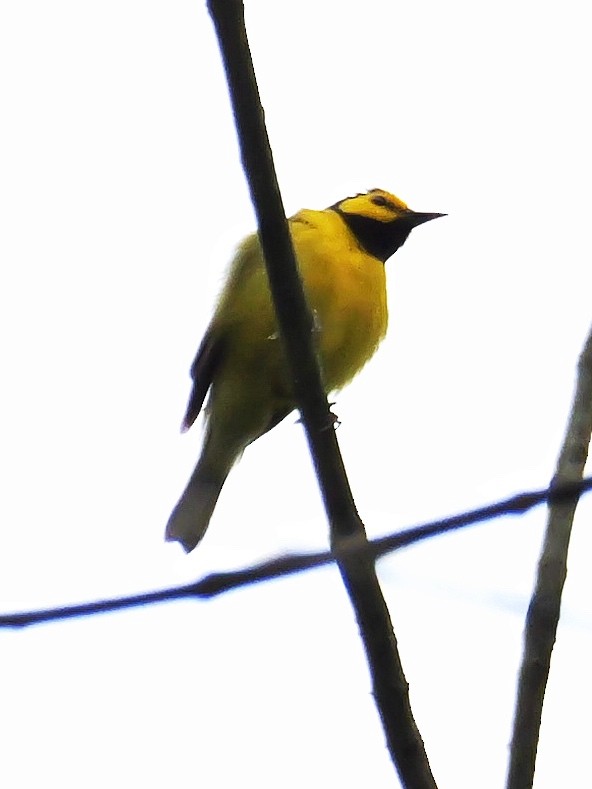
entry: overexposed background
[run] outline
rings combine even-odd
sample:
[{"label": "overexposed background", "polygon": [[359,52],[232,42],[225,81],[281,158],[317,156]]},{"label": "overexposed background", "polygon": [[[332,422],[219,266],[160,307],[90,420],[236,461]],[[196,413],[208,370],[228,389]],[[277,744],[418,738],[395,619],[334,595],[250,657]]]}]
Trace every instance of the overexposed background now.
[{"label": "overexposed background", "polygon": [[[249,449],[229,479],[205,540],[190,557],[162,540],[163,527],[199,452],[200,429],[180,437],[178,429],[189,390],[188,370],[236,242],[254,226],[214,32],[203,1],[6,0],[0,7],[0,348],[2,359],[0,542],[0,607],[6,611],[81,601],[182,583],[217,569],[231,569],[289,550],[326,546],[326,526],[301,427],[294,416]],[[337,398],[340,442],[361,514],[372,537],[549,482],[570,406],[576,361],[591,319],[589,42],[581,3],[469,3],[304,0],[298,3],[246,2],[249,36],[286,209],[322,208],[351,193],[378,186],[393,191],[417,210],[448,212],[448,217],[420,228],[388,264],[391,323],[388,338],[358,380]],[[186,602],[0,633],[0,783],[13,789],[41,786],[88,787],[393,786],[395,781],[377,717],[356,625],[336,570],[325,569],[203,602]],[[379,564],[408,677],[416,715],[440,789],[492,789],[503,785],[523,622],[545,520],[543,508],[521,519],[506,518],[399,553]],[[580,784],[589,772],[585,718],[592,702],[589,666],[592,655],[589,499],[578,510],[559,636],[545,706],[536,789]]]}]

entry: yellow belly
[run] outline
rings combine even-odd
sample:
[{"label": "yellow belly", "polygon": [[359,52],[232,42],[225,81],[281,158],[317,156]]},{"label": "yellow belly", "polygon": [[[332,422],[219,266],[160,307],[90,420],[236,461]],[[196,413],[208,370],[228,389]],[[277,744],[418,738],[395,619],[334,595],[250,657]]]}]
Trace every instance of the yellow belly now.
[{"label": "yellow belly", "polygon": [[[373,354],[385,334],[387,325],[385,265],[359,248],[336,213],[304,211],[291,220],[292,237],[307,298],[315,319],[315,339],[326,393],[342,388],[354,377]],[[223,338],[224,360],[214,379],[208,410],[227,441],[232,434],[245,445],[269,429],[277,414],[288,413],[294,406],[291,382],[284,356],[258,239],[253,235],[244,242],[238,252],[213,322],[214,329]]]}]

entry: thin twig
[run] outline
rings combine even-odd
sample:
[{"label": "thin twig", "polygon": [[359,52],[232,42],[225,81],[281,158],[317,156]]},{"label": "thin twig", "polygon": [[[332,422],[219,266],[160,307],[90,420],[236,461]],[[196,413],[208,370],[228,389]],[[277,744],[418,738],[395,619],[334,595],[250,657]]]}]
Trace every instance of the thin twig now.
[{"label": "thin twig", "polygon": [[313,324],[305,299],[285,218],[245,29],[242,0],[209,0],[208,6],[216,29],[229,87],[243,162],[259,226],[259,233],[281,335],[293,381],[295,398],[304,424],[330,526],[331,545],[337,556],[340,571],[354,609],[369,663],[375,699],[386,736],[388,748],[403,785],[408,789],[436,789],[422,739],[411,712],[408,684],[403,673],[390,616],[377,579],[374,562],[368,555],[355,557],[341,552],[343,542],[353,538],[360,541],[366,540],[365,530],[356,508],[339,449],[312,344]]},{"label": "thin twig", "polygon": [[[580,496],[576,496],[567,501],[550,503],[546,533],[539,563],[535,587],[526,618],[523,658],[520,671],[507,783],[507,789],[529,789],[533,785],[543,703],[560,613],[562,591],[567,571],[567,556],[574,515]],[[576,389],[570,417],[551,490],[570,484],[576,485],[582,478],[592,432],[592,327],[579,360]]]},{"label": "thin twig", "polygon": [[[186,598],[207,599],[235,589],[327,565],[336,560],[332,551],[321,551],[316,553],[293,554],[278,557],[241,570],[213,573],[191,584],[129,596],[34,611],[26,611],[0,615],[0,627],[21,627],[82,616],[86,616]],[[592,476],[580,482],[522,493],[490,505],[417,526],[376,539],[363,546],[363,550],[369,550],[377,558],[427,539],[502,516],[520,515],[547,501],[567,502],[592,489]],[[361,548],[352,541],[346,550],[353,552]]]}]

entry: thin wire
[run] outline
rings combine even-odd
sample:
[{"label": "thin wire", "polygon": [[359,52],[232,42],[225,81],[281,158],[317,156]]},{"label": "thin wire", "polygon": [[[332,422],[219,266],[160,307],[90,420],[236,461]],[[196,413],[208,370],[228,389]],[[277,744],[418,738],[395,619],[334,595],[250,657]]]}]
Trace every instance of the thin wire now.
[{"label": "thin wire", "polygon": [[[208,599],[234,589],[262,582],[329,564],[336,560],[336,554],[330,551],[280,556],[240,570],[213,573],[191,584],[134,595],[60,607],[12,613],[0,615],[0,627],[11,627],[18,628],[46,622],[50,622],[187,598]],[[354,538],[340,549],[340,555],[369,550],[376,559],[386,554],[438,535],[503,516],[523,514],[545,502],[560,503],[572,501],[592,489],[592,477],[587,477],[580,482],[557,485],[554,481],[548,488],[524,492],[488,505],[452,516],[423,524],[373,540],[364,545]]]}]

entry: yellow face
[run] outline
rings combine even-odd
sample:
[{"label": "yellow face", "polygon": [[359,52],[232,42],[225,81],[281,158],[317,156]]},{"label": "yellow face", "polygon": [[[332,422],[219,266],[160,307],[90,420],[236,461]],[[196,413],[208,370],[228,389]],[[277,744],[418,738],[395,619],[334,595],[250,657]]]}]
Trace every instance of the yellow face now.
[{"label": "yellow face", "polygon": [[408,206],[401,200],[389,192],[379,189],[373,189],[368,192],[349,197],[340,202],[337,207],[345,214],[363,217],[377,222],[390,223],[409,212]]}]

